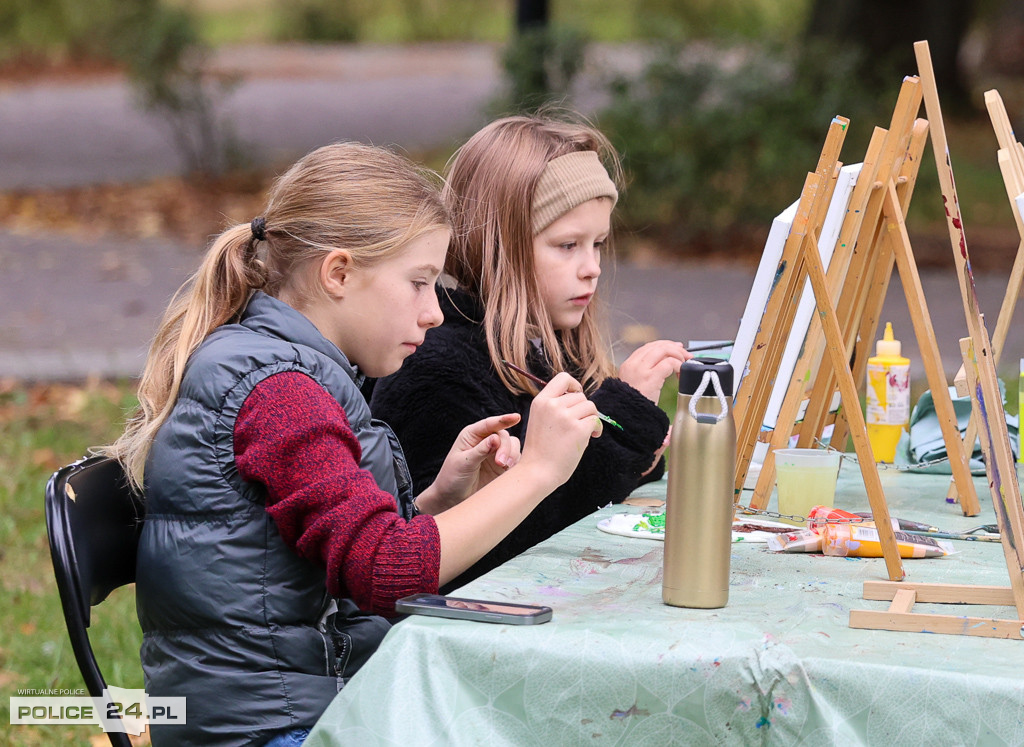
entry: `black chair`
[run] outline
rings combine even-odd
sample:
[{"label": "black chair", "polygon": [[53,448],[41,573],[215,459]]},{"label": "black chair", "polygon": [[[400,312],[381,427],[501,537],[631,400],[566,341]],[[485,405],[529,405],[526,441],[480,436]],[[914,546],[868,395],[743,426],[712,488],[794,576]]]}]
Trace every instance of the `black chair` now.
[{"label": "black chair", "polygon": [[[51,556],[64,615],[76,661],[91,697],[102,697],[106,684],[91,647],[88,632],[91,608],[104,600],[114,589],[135,581],[137,548],[146,510],[140,495],[132,491],[120,462],[107,457],[96,456],[84,458],[55,472],[46,485],[45,509]],[[107,732],[113,747],[131,747],[126,733]]]}]

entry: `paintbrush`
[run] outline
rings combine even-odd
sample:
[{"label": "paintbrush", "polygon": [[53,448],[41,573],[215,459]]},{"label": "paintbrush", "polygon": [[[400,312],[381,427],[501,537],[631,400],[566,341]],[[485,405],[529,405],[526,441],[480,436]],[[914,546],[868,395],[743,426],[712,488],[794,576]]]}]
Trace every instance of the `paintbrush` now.
[{"label": "paintbrush", "polygon": [[[898,526],[900,531],[918,532],[926,534],[943,531],[936,527],[931,525],[904,519],[897,518]],[[858,512],[856,515],[866,519],[873,519],[873,514],[866,512]]]},{"label": "paintbrush", "polygon": [[[502,363],[514,371],[522,375],[542,387],[546,386],[548,382],[537,376],[512,363],[502,359]],[[598,417],[604,422],[621,430],[625,429],[613,419],[598,411]]]},{"label": "paintbrush", "polygon": [[[986,525],[980,526],[967,532],[948,532],[931,525],[904,519],[897,518],[899,531],[909,534],[921,536],[929,536],[934,538],[990,542],[999,542],[998,526],[994,525]],[[857,513],[858,516],[869,519],[873,517],[871,513]],[[987,534],[974,534],[979,531],[990,532]]]},{"label": "paintbrush", "polygon": [[1001,542],[1000,535],[984,534],[974,534],[934,531],[900,530],[907,534],[944,539],[973,541],[988,542]]},{"label": "paintbrush", "polygon": [[721,349],[734,345],[734,341],[722,341],[724,342],[711,343],[698,345],[691,347],[686,347],[687,351],[692,353],[697,352]]}]

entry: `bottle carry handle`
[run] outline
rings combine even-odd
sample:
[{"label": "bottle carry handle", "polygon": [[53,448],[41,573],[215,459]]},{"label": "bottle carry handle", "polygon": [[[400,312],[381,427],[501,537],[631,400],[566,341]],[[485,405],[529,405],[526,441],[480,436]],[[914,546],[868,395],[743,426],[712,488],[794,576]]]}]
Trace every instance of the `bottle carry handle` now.
[{"label": "bottle carry handle", "polygon": [[[729,407],[716,371],[705,371],[700,384],[692,396],[689,403],[689,413],[698,423],[713,424],[719,422],[728,415]],[[696,411],[697,402],[707,388],[709,382],[713,382],[714,389],[722,409],[718,415],[702,413]]]}]

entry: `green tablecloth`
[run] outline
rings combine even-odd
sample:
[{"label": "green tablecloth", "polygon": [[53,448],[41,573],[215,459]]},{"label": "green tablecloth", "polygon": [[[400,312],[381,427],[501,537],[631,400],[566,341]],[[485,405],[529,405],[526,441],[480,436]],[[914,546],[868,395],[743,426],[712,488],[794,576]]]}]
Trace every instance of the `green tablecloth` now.
[{"label": "green tablecloth", "polygon": [[[374,657],[340,693],[315,728],[307,745],[498,745],[841,744],[897,745],[1024,744],[1024,641],[850,629],[847,623],[850,609],[885,609],[888,603],[862,600],[863,581],[887,578],[883,560],[772,553],[762,544],[733,544],[730,600],[724,609],[705,611],[670,607],[661,603],[662,543],[612,535],[597,530],[597,520],[612,513],[642,508],[606,507],[459,591],[460,596],[545,604],[555,609],[551,623],[530,627],[412,617],[394,627]],[[984,511],[969,519],[944,500],[949,478],[884,470],[881,477],[892,514],[956,531],[995,521],[984,478],[975,479]],[[904,561],[908,581],[1009,585],[999,543],[957,542],[958,554],[946,558]],[[844,464],[835,505],[855,511],[869,508],[857,466]],[[1014,608],[918,605],[914,610],[1016,619]],[[665,481],[642,488],[639,494],[664,496]]]}]

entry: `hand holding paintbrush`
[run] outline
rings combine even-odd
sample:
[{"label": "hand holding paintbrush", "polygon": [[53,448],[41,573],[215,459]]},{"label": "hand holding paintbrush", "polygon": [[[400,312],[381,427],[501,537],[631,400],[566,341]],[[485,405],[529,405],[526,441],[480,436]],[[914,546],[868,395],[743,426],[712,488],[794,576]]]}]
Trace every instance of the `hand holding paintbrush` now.
[{"label": "hand holding paintbrush", "polygon": [[[548,382],[524,369],[506,360],[502,360],[503,364],[512,370],[522,375],[542,387],[547,386]],[[598,417],[604,422],[620,430],[624,430],[623,427],[610,417],[598,411]]]}]

